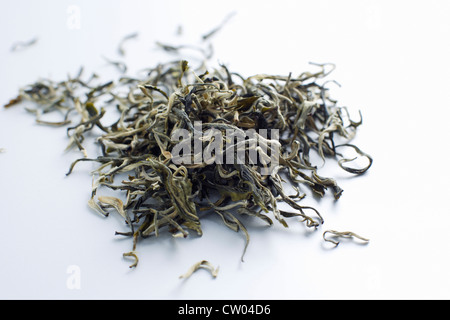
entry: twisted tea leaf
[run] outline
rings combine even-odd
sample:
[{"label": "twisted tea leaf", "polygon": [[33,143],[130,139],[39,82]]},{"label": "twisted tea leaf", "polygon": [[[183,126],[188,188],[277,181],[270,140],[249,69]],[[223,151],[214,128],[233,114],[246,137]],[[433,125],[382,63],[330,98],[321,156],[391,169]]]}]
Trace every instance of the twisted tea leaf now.
[{"label": "twisted tea leaf", "polygon": [[210,262],[206,260],[202,260],[202,261],[196,263],[192,266],[191,266],[187,272],[179,277],[180,279],[183,278],[188,278],[196,271],[202,268],[210,271],[213,278],[216,278],[219,270],[219,267],[215,268],[214,267]]},{"label": "twisted tea leaf", "polygon": [[336,245],[336,246],[339,245],[340,242],[328,238],[327,239],[325,235],[328,233],[332,234],[335,237],[344,237],[348,238],[355,237],[363,241],[368,242],[369,242],[369,239],[362,237],[358,235],[353,232],[347,231],[341,232],[333,230],[328,230],[323,233],[323,239],[328,242],[330,242]]}]

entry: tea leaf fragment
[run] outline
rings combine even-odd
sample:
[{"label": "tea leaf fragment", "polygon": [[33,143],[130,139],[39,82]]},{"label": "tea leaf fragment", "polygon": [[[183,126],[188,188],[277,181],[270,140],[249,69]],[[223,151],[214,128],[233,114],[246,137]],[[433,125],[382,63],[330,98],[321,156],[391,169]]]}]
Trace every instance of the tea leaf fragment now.
[{"label": "tea leaf fragment", "polygon": [[211,274],[213,278],[216,278],[218,274],[219,270],[219,265],[216,269],[213,265],[213,264],[206,260],[203,260],[196,263],[190,267],[188,271],[184,274],[179,276],[180,280],[182,278],[190,278],[193,273],[202,268],[208,270]]}]

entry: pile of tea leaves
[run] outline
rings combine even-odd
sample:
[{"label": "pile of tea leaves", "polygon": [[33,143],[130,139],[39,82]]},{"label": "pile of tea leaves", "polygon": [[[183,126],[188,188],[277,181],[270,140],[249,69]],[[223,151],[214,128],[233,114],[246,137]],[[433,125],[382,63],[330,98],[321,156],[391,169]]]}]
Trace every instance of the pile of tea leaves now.
[{"label": "pile of tea leaves", "polygon": [[[301,204],[306,188],[322,198],[329,191],[337,200],[343,192],[334,178],[321,176],[318,171],[325,161],[336,161],[340,168],[352,174],[363,174],[372,165],[372,158],[351,142],[362,122],[350,119],[349,112],[330,97],[327,77],[334,68],[333,64],[315,64],[310,67],[315,71],[285,76],[261,74],[245,77],[223,65],[213,68],[202,67],[192,68],[186,59],[159,64],[147,70],[143,77],[130,77],[122,73],[117,80],[101,82],[96,75],[84,77],[82,68],[77,76],[62,81],[40,80],[23,88],[5,107],[10,107],[23,101],[31,101],[34,108],[26,108],[35,115],[37,123],[54,126],[67,126],[68,149],[75,148],[81,152],[81,157],[72,163],[66,175],[70,175],[80,162],[91,162],[97,164],[93,172],[92,195],[88,202],[89,206],[105,217],[115,210],[122,217],[129,231],[115,233],[132,238],[132,250],[124,255],[136,259],[130,267],[138,266],[136,246],[141,239],[156,237],[162,232],[169,232],[175,237],[187,237],[190,232],[202,235],[202,218],[208,215],[218,215],[229,229],[245,232],[248,245],[249,233],[239,217],[246,215],[262,220],[271,226],[275,221],[288,228],[286,219],[296,217],[308,227],[317,228],[325,221],[317,209]],[[85,144],[87,135],[95,135],[99,148],[99,156],[89,156]],[[353,158],[345,157],[342,152],[350,149],[360,158],[366,158],[366,165],[361,167],[351,166]],[[121,192],[122,198],[100,194],[103,188]],[[61,113],[61,121],[44,120],[47,113]],[[115,121],[105,121],[105,114],[117,114]],[[313,163],[312,152],[317,154],[320,161]],[[230,131],[237,135],[237,139],[229,137]],[[287,204],[290,209],[281,208],[280,203]],[[249,161],[252,155],[257,156],[256,161]],[[333,232],[347,236],[357,234]],[[180,140],[180,131],[186,135]],[[179,150],[184,151],[180,159]]]}]

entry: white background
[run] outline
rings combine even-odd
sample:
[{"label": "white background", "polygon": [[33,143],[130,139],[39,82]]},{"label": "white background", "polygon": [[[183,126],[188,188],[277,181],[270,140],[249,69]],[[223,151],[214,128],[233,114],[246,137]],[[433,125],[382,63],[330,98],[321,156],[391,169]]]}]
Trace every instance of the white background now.
[{"label": "white background", "polygon": [[[225,227],[219,219],[207,218],[203,223],[204,236],[179,239],[163,236],[140,242],[138,248],[140,263],[137,269],[129,269],[130,260],[122,259],[122,253],[131,250],[131,240],[116,237],[113,232],[126,230],[122,220],[114,214],[105,219],[90,210],[86,203],[90,196],[92,166],[82,164],[70,177],[64,177],[70,163],[81,155],[75,151],[63,152],[68,141],[65,129],[38,126],[22,106],[0,110],[0,147],[6,150],[0,157],[0,299],[446,299],[450,298],[450,229],[448,149],[450,105],[450,2],[444,1],[138,1],[21,0],[0,2],[0,101],[3,105],[16,96],[19,88],[42,77],[60,80],[77,73],[80,65],[107,78],[114,72],[101,57],[117,58],[117,45],[123,36],[138,31],[139,37],[126,43],[127,59],[131,72],[160,63],[162,53],[156,49],[155,41],[197,43],[202,35],[219,24],[228,13],[235,11],[233,18],[214,38],[215,60],[226,63],[230,69],[246,76],[259,73],[294,75],[313,68],[308,62],[334,62],[338,68],[329,76],[341,84],[330,92],[357,117],[357,110],[361,110],[364,121],[354,142],[374,158],[373,166],[365,176],[354,177],[342,171],[331,171],[345,192],[337,203],[328,195],[320,201],[310,196],[302,202],[315,207],[324,215],[325,224],[313,232],[295,219],[288,220],[289,230],[277,224],[268,228],[258,221],[245,219],[251,239],[244,262],[239,261],[246,238]],[[321,237],[326,229],[349,230],[371,239],[367,246],[347,240],[333,250]],[[205,259],[221,267],[217,279],[202,269],[187,280],[178,279],[194,262]],[[78,266],[80,273],[80,289],[72,289],[67,284],[71,266]],[[35,46],[14,53],[9,50],[15,42],[29,40],[36,36],[40,38]],[[73,6],[79,9],[79,29],[73,19]],[[175,36],[178,25],[183,27],[183,37]]]}]

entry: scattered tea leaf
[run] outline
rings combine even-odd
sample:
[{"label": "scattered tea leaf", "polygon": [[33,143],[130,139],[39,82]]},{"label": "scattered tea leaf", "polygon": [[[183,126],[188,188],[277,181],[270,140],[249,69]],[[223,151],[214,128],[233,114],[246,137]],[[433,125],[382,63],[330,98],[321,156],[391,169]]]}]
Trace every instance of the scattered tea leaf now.
[{"label": "scattered tea leaf", "polygon": [[38,39],[39,38],[35,37],[28,41],[22,42],[24,41],[17,42],[12,45],[11,50],[13,52],[17,51],[22,50],[29,47],[34,45],[37,43]]},{"label": "scattered tea leaf", "polygon": [[326,237],[326,234],[329,233],[335,238],[343,237],[348,238],[354,237],[366,242],[369,242],[369,239],[362,237],[358,235],[353,232],[347,231],[341,232],[333,230],[328,230],[323,233],[323,239],[328,242],[330,242],[336,245],[336,246],[339,245],[340,242]]},{"label": "scattered tea leaf", "polygon": [[191,266],[187,272],[179,277],[180,279],[183,278],[188,278],[196,271],[202,268],[210,271],[212,276],[215,278],[216,278],[219,270],[219,267],[215,268],[214,267],[210,262],[206,260],[202,260],[202,261],[196,263],[192,266]]}]

